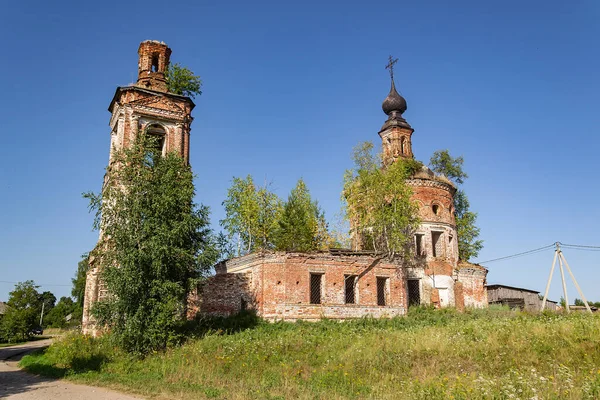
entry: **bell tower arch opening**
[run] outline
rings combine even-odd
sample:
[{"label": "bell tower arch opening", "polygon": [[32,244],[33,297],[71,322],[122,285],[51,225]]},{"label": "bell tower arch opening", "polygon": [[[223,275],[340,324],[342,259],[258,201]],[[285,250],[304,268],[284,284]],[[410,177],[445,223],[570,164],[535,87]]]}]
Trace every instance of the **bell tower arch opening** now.
[{"label": "bell tower arch opening", "polygon": [[145,132],[150,138],[152,142],[151,144],[152,148],[156,150],[159,154],[164,156],[166,153],[166,131],[164,127],[157,123],[152,123],[154,124],[149,125]]}]

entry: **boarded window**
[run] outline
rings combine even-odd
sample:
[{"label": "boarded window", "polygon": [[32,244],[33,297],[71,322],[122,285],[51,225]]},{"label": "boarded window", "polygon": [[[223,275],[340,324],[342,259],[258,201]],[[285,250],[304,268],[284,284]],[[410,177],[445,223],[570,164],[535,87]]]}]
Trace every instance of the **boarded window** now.
[{"label": "boarded window", "polygon": [[355,304],[356,302],[356,288],[357,276],[350,275],[346,275],[345,278],[345,303],[348,304]]},{"label": "boarded window", "polygon": [[388,278],[386,277],[377,277],[377,302],[378,306],[383,306],[387,305],[387,284]]},{"label": "boarded window", "polygon": [[423,241],[424,235],[422,234],[416,234],[415,237],[415,243],[416,255],[419,256],[424,256],[425,254],[424,250]]},{"label": "boarded window", "polygon": [[310,304],[321,304],[322,300],[321,292],[322,290],[322,274],[310,274]]},{"label": "boarded window", "polygon": [[421,300],[420,297],[420,281],[418,280],[408,280],[407,283],[407,287],[408,303],[409,307],[412,306],[416,306],[420,305]]},{"label": "boarded window", "polygon": [[442,236],[442,232],[432,232],[432,244],[433,256],[436,257],[443,257],[444,253],[443,251],[444,249],[443,242],[441,238]]}]

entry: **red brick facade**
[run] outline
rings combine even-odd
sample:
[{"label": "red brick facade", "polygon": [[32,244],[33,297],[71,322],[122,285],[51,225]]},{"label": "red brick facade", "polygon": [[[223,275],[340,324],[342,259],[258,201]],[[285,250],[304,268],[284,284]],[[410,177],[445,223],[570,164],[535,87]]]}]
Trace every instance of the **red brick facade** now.
[{"label": "red brick facade", "polygon": [[[327,252],[313,253],[278,253],[257,253],[223,262],[217,267],[217,274],[206,282],[201,289],[200,302],[199,306],[202,313],[213,315],[230,315],[238,312],[245,307],[254,309],[262,317],[271,320],[294,320],[298,319],[313,320],[322,318],[343,319],[367,316],[380,317],[403,315],[407,308],[405,270],[402,265],[390,263],[369,255],[349,253],[342,255]],[[319,302],[310,296],[316,286],[310,283],[313,275],[319,276]],[[349,285],[352,289],[352,303],[348,302],[347,292]]]}]

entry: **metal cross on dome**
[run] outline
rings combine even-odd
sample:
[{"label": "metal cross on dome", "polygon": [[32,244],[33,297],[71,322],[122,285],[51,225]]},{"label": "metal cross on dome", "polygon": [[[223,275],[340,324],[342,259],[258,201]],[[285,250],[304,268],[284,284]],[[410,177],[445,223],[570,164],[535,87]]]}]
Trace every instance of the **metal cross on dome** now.
[{"label": "metal cross on dome", "polygon": [[398,58],[394,59],[390,54],[388,63],[385,68],[390,70],[390,76],[393,82],[394,76],[394,74],[393,69],[394,65],[398,60]]}]

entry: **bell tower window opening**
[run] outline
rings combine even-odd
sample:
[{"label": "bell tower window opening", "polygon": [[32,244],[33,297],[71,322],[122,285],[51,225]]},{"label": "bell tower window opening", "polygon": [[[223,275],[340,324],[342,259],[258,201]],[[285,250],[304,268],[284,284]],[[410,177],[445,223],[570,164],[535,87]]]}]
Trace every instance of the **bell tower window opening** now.
[{"label": "bell tower window opening", "polygon": [[152,55],[151,64],[151,72],[158,72],[159,66],[159,59],[158,54],[154,54]]},{"label": "bell tower window opening", "polygon": [[151,148],[157,151],[160,155],[164,155],[165,153],[166,132],[162,126],[155,124],[149,127],[146,132],[150,139],[150,144]]}]

